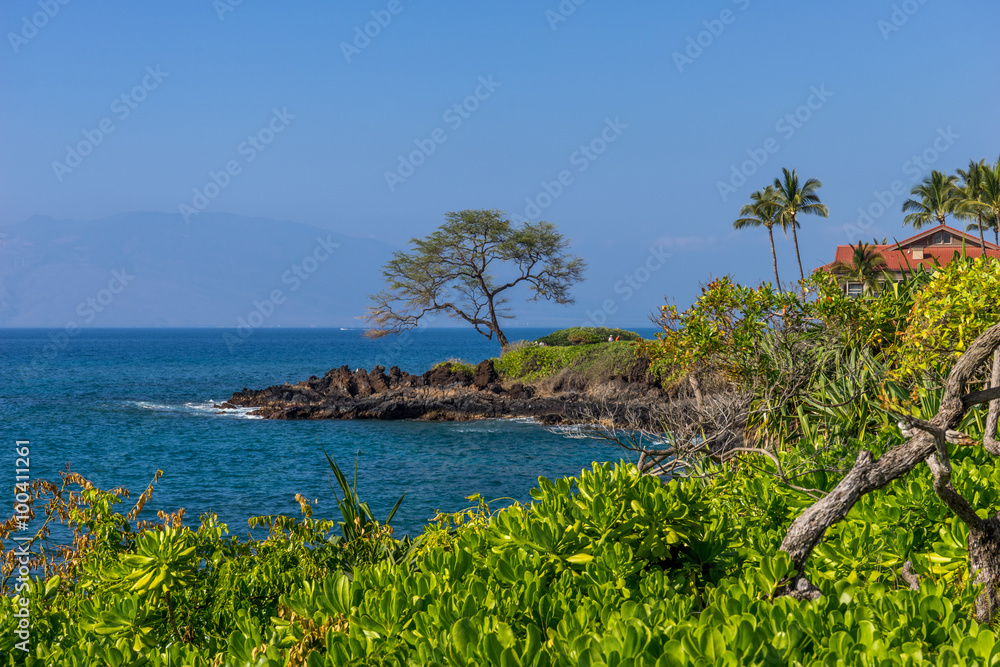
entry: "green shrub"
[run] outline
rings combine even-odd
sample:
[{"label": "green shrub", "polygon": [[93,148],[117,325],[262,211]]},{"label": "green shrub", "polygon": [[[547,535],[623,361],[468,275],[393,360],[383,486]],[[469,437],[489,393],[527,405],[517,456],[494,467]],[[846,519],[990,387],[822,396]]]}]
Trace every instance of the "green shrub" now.
[{"label": "green shrub", "polygon": [[[112,494],[90,488],[76,506],[86,534],[102,535],[102,528],[116,524],[119,539],[83,548],[78,570],[38,580],[26,595],[31,619],[31,654],[17,650],[15,599],[0,596],[0,665],[136,665],[183,667],[383,665],[773,665],[988,665],[1000,663],[1000,644],[991,629],[970,619],[976,591],[970,587],[963,530],[936,499],[929,474],[901,479],[863,498],[817,549],[806,574],[824,593],[819,600],[802,602],[772,595],[792,569],[787,555],[777,550],[786,526],[811,499],[776,482],[765,459],[699,479],[679,479],[666,485],[626,464],[596,464],[575,478],[540,480],[529,505],[516,504],[494,512],[476,495],[477,506],[429,525],[404,558],[386,558],[376,549],[354,550],[353,575],[344,574],[351,543],[331,536],[335,523],[275,516],[268,540],[246,542],[225,536],[225,527],[206,516],[200,529],[146,527],[141,537],[111,518]],[[955,456],[956,475],[991,513],[1000,505],[1000,473],[982,448],[966,448]],[[896,577],[904,559],[912,560],[922,582],[912,591]],[[365,529],[350,540],[392,540],[374,523],[359,523]],[[179,642],[162,594],[169,579],[187,584],[170,589]],[[799,481],[828,491],[834,482],[817,473]],[[162,583],[145,573],[154,561],[167,570]],[[362,506],[352,492],[352,512]]]},{"label": "green shrub", "polygon": [[[540,480],[530,506],[515,506],[484,517],[481,507],[456,529],[430,527],[411,571],[380,564],[352,582],[336,574],[322,585],[328,598],[318,603],[335,611],[315,622],[346,618],[349,628],[329,634],[324,665],[402,664],[553,665],[877,664],[881,665],[998,664],[1000,649],[995,633],[969,619],[975,591],[961,583],[966,576],[961,534],[935,501],[929,478],[893,483],[881,497],[867,496],[836,531],[809,574],[825,594],[818,601],[800,602],[772,595],[792,567],[786,554],[777,551],[782,529],[808,499],[759,473],[727,471],[710,481],[682,480],[666,485],[640,475],[630,466],[597,465],[576,479]],[[895,575],[904,557],[912,559],[924,577],[917,592],[900,585]],[[923,530],[913,531],[912,517],[931,509]],[[310,607],[289,597],[289,605],[305,614]],[[981,455],[961,464],[969,469],[989,458]]]},{"label": "green shrub", "polygon": [[637,358],[634,344],[622,342],[569,346],[543,346],[528,344],[513,347],[503,354],[495,363],[496,370],[506,377],[519,380],[534,381],[553,375],[564,369],[572,369],[589,378],[596,378],[612,374],[625,374]]},{"label": "green shrub", "polygon": [[461,359],[453,358],[445,361],[439,362],[432,367],[434,368],[445,367],[454,372],[464,372],[474,376],[476,369],[476,365]]},{"label": "green shrub", "polygon": [[895,377],[920,379],[929,378],[937,385],[973,340],[1000,319],[1000,262],[984,256],[974,259],[957,257],[946,266],[937,270],[916,297],[906,322],[905,331],[892,351],[897,367],[894,371]]},{"label": "green shrub", "polygon": [[534,342],[543,343],[550,346],[563,346],[593,344],[607,342],[609,337],[619,337],[623,341],[636,341],[642,339],[640,335],[631,331],[616,328],[594,327],[572,327],[554,332],[538,339]]}]

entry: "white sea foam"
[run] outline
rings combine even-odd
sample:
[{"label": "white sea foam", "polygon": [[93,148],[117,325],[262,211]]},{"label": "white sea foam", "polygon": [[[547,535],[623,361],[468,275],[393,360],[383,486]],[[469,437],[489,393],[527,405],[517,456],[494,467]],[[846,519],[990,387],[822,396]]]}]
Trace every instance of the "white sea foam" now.
[{"label": "white sea foam", "polygon": [[157,411],[173,411],[176,407],[163,404],[154,403],[142,401],[133,401],[128,403],[138,408]]},{"label": "white sea foam", "polygon": [[551,426],[546,429],[551,433],[572,439],[591,439],[589,428],[582,425],[574,424],[575,425],[557,426]]},{"label": "white sea foam", "polygon": [[262,417],[248,414],[256,409],[242,407],[227,409],[214,407],[221,401],[210,401],[201,402],[189,402],[178,405],[163,404],[144,401],[133,401],[128,403],[141,409],[160,412],[191,413],[209,416],[223,416],[242,419],[262,419]]}]

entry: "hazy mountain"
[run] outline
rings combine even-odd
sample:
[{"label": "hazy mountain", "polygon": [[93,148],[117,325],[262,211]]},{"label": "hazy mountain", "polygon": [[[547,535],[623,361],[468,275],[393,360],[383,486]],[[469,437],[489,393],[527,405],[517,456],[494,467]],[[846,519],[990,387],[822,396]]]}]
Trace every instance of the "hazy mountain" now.
[{"label": "hazy mountain", "polygon": [[239,317],[255,326],[360,326],[355,317],[364,312],[368,295],[381,287],[380,267],[390,256],[392,247],[380,241],[353,237],[298,223],[203,212],[187,225],[178,213],[130,213],[84,223],[39,217],[0,227],[0,326],[64,327],[70,325],[101,327],[136,326],[237,326]]}]

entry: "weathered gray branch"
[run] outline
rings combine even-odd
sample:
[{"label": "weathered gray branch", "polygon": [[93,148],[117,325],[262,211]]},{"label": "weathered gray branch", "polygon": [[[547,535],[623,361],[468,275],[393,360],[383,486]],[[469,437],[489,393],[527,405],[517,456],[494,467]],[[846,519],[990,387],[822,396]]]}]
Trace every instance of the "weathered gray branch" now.
[{"label": "weathered gray branch", "polygon": [[1000,419],[1000,348],[994,352],[992,372],[990,383],[990,389],[979,393],[984,394],[995,391],[996,395],[990,402],[986,421],[983,444],[985,449],[994,456],[1000,456],[1000,442],[996,440],[998,423]]},{"label": "weathered gray branch", "polygon": [[[937,437],[926,431],[922,430],[904,443],[893,448],[876,460],[869,451],[860,451],[852,469],[830,493],[809,507],[792,522],[780,547],[789,554],[798,574],[789,582],[785,590],[789,594],[802,587],[800,581],[805,564],[814,548],[822,539],[827,529],[845,518],[852,507],[865,494],[885,486],[894,480],[906,474],[938,451]],[[989,359],[1000,344],[1000,323],[980,335],[959,359],[946,380],[940,407],[931,424],[943,434],[946,430],[954,430],[968,408],[963,399],[966,387],[975,374]]]},{"label": "weathered gray branch", "polygon": [[[967,408],[980,404],[1000,399],[1000,386],[994,386],[993,382],[1000,382],[1000,378],[991,382],[991,387],[986,389],[968,394],[961,399]],[[993,376],[996,377],[996,371]]]}]

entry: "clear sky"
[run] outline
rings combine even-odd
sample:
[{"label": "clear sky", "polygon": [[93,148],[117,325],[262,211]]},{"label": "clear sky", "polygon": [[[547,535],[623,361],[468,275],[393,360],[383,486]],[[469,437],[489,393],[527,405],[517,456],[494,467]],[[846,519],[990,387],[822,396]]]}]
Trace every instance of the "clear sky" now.
[{"label": "clear sky", "polygon": [[[997,30],[1000,6],[991,2],[946,2],[942,0],[807,2],[745,0],[611,2],[596,0],[505,2],[383,0],[360,2],[197,0],[144,1],[3,0],[0,11],[0,225],[37,215],[86,220],[132,211],[177,212],[182,204],[194,206],[212,171],[223,184],[205,210],[298,221],[399,245],[438,226],[444,212],[468,208],[496,208],[557,224],[592,267],[573,316],[609,299],[626,300],[618,281],[639,271],[641,294],[629,295],[631,313],[649,312],[666,294],[685,304],[695,296],[699,283],[726,272],[748,282],[769,278],[771,267],[765,232],[733,232],[731,225],[751,191],[769,182],[786,166],[824,182],[820,195],[832,212],[828,220],[804,218],[800,238],[806,271],[832,260],[834,245],[859,238],[844,229],[881,198],[896,197],[863,231],[863,238],[905,236],[893,181],[910,186],[933,168],[949,171],[1000,154]],[[779,248],[783,277],[797,275],[790,240]],[[663,267],[643,274],[651,249],[668,256]],[[83,141],[87,156],[66,154]]]}]

